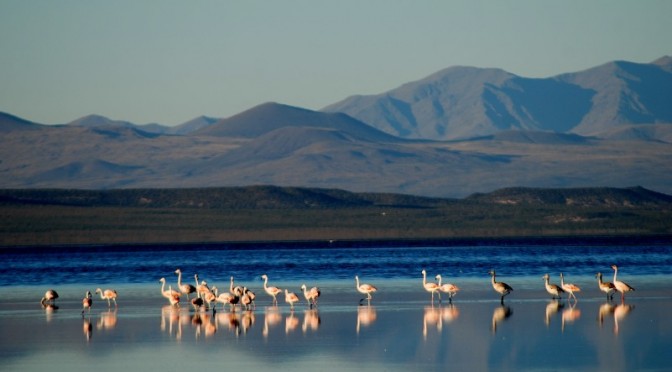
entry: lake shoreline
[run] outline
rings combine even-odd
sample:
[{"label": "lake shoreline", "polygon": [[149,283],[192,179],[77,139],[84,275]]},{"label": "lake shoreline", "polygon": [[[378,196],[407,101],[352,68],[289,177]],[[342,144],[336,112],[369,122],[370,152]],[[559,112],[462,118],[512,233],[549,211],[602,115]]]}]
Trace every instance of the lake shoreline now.
[{"label": "lake shoreline", "polygon": [[240,249],[262,249],[273,248],[294,249],[339,248],[414,247],[487,246],[526,245],[532,246],[539,245],[559,244],[572,245],[601,245],[620,244],[636,246],[641,245],[665,245],[672,241],[672,234],[650,234],[642,235],[620,234],[611,235],[581,235],[497,236],[438,238],[353,239],[325,240],[321,239],[299,240],[256,240],[234,241],[178,242],[165,243],[161,242],[93,243],[51,244],[34,244],[0,245],[0,252],[7,251],[63,249],[68,250],[122,250],[143,248],[154,249],[159,247],[168,250],[182,250],[196,247],[201,250]]}]

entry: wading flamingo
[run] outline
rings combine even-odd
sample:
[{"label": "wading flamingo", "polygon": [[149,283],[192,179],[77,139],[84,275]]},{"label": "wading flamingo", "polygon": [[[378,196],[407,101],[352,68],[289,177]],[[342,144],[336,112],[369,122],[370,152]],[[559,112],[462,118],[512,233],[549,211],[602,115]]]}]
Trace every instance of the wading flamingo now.
[{"label": "wading flamingo", "polygon": [[189,295],[196,292],[196,287],[190,284],[186,283],[182,283],[182,273],[180,269],[178,268],[175,272],[178,276],[178,287],[181,292],[186,295],[188,300],[189,300]]},{"label": "wading flamingo", "polygon": [[565,292],[561,287],[555,284],[551,284],[549,281],[550,279],[549,274],[545,274],[542,278],[544,279],[545,287],[547,292],[552,295],[552,299],[556,298],[561,299],[561,294]]},{"label": "wading flamingo", "polygon": [[198,274],[195,274],[194,276],[196,284],[196,291],[197,295],[199,298],[203,298],[209,291],[210,293],[210,289],[208,286],[206,281],[201,281],[199,284],[199,279]]},{"label": "wading flamingo", "polygon": [[[367,295],[367,299],[369,303],[372,298],[371,294],[377,291],[377,289],[375,286],[368,284],[360,284],[358,276],[356,274],[355,278],[356,284],[356,289],[361,293]],[[360,301],[360,304],[364,299],[363,297]]]},{"label": "wading flamingo", "polygon": [[621,281],[617,280],[617,275],[618,269],[617,265],[612,265],[611,267],[614,271],[614,276],[613,283],[615,287],[616,291],[617,291],[621,293],[621,299],[623,303],[624,301],[624,297],[625,293],[631,291],[635,291],[635,289],[626,283]]},{"label": "wading flamingo", "polygon": [[58,294],[55,290],[51,289],[50,289],[45,292],[45,293],[43,297],[40,302],[43,306],[47,306],[47,302],[52,305],[55,305],[55,300],[60,297],[59,296]]},{"label": "wading flamingo", "polygon": [[105,289],[104,292],[101,288],[97,288],[95,292],[96,294],[100,293],[100,295],[101,299],[106,300],[107,300],[109,308],[111,305],[110,300],[114,301],[115,305],[116,308],[117,306],[117,301],[116,303],[117,294],[116,290],[112,289]]},{"label": "wading flamingo", "polygon": [[264,289],[267,294],[273,297],[273,305],[277,305],[277,301],[276,296],[281,293],[283,292],[280,288],[273,286],[268,287],[268,276],[265,274],[260,277],[264,280]]},{"label": "wading flamingo", "polygon": [[563,273],[560,273],[561,286],[564,291],[568,293],[569,293],[569,297],[573,297],[576,303],[577,299],[575,295],[574,292],[579,292],[582,290],[577,285],[570,283],[565,283],[564,281],[564,277]]},{"label": "wading flamingo", "polygon": [[449,295],[449,303],[452,303],[452,297],[459,291],[459,287],[453,284],[448,283],[444,284],[442,284],[442,276],[438,273],[435,278],[438,282],[439,290],[440,291]]},{"label": "wading flamingo", "polygon": [[295,294],[296,293],[290,292],[286,289],[284,290],[285,294],[285,301],[290,304],[290,307],[293,311],[294,307],[294,303],[299,301],[299,297]]},{"label": "wading flamingo", "polygon": [[243,287],[241,286],[235,286],[234,288],[234,278],[232,275],[230,278],[230,293],[235,296],[240,297],[243,295]]},{"label": "wading flamingo", "polygon": [[312,287],[308,292],[306,284],[302,284],[301,288],[303,292],[305,298],[308,303],[311,310],[314,304],[315,308],[317,305],[317,300],[321,293],[320,289],[317,287]]},{"label": "wading flamingo", "polygon": [[[431,282],[428,283],[426,280],[426,270],[423,269],[421,272],[423,276],[423,286],[426,291],[431,293],[431,300],[433,304],[434,298],[434,293],[438,292],[439,290],[439,286],[437,283]],[[439,294],[439,299],[441,298],[440,295],[440,291]]]},{"label": "wading flamingo", "polygon": [[496,279],[496,275],[495,270],[491,270],[489,273],[491,276],[491,283],[493,287],[494,290],[500,294],[501,294],[500,302],[503,306],[504,302],[504,297],[510,293],[513,289],[512,287],[507,284],[503,282],[497,282]]},{"label": "wading flamingo", "polygon": [[90,291],[86,291],[85,296],[82,301],[83,310],[82,311],[82,316],[83,316],[85,311],[88,310],[90,314],[90,312],[92,304],[92,296]]},{"label": "wading flamingo", "polygon": [[169,286],[169,290],[165,290],[165,286],[166,282],[165,278],[162,278],[158,281],[162,282],[161,291],[162,296],[169,300],[170,305],[175,305],[179,304],[180,298],[180,293],[176,291],[172,290],[172,286]]},{"label": "wading flamingo", "polygon": [[602,279],[602,273],[599,272],[595,275],[598,280],[598,286],[601,291],[605,292],[607,296],[607,300],[611,300],[613,297],[613,293],[616,289],[613,283],[609,282],[603,282]]}]

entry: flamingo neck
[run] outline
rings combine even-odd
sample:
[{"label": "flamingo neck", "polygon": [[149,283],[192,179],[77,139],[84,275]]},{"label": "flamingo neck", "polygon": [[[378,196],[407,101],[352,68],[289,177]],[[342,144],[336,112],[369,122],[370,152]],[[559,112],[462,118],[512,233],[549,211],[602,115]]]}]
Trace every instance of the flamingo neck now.
[{"label": "flamingo neck", "polygon": [[616,281],[617,275],[617,270],[619,269],[615,268],[614,271],[614,277],[613,281],[616,282],[617,280]]}]

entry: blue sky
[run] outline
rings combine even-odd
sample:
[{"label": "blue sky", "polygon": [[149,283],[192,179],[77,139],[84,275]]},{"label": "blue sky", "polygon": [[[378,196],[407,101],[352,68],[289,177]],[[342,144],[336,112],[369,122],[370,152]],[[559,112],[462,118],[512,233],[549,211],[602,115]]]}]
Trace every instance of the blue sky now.
[{"label": "blue sky", "polygon": [[140,124],[155,122],[172,126],[201,115],[227,117],[264,102],[273,101],[317,110],[351,95],[380,93],[454,65],[497,67],[525,77],[544,77],[581,70],[614,60],[648,62],[672,53],[669,24],[672,13],[672,1],[571,1],[375,1],[353,0],[325,1],[180,1],[161,0],[101,1],[1,0],[0,9],[0,110],[40,123],[64,123],[92,113]]}]

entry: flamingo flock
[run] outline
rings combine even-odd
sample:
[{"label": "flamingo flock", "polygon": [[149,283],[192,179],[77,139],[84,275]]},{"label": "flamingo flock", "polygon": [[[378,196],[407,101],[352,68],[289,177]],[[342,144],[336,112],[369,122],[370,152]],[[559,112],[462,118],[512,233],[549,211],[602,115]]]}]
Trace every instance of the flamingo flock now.
[{"label": "flamingo flock", "polygon": [[[194,274],[195,285],[182,282],[182,271],[178,268],[174,272],[177,276],[176,291],[167,282],[165,277],[158,280],[161,284],[160,293],[168,302],[170,306],[180,306],[182,294],[186,296],[189,304],[197,311],[211,310],[215,314],[219,303],[221,309],[228,307],[231,312],[235,312],[238,306],[242,310],[253,310],[256,306],[256,294],[246,286],[235,285],[234,277],[230,276],[229,291],[220,292],[216,286],[210,287],[205,280],[200,281],[198,274]],[[435,276],[436,282],[427,282],[427,271],[422,269],[422,289],[431,295],[430,300],[434,304],[434,294],[438,295],[440,302],[442,293],[448,295],[448,301],[451,302],[460,289],[457,285],[449,283],[443,283],[441,273]],[[621,302],[625,303],[625,294],[636,289],[625,282],[618,280],[618,265],[610,266],[614,272],[613,282],[604,282],[601,272],[596,273],[598,289],[606,294],[608,302],[612,300],[613,295],[616,291],[621,294]],[[549,273],[542,276],[546,290],[553,300],[562,299],[562,294],[567,294],[567,299],[577,301],[576,293],[581,291],[580,287],[575,284],[565,282],[564,274],[560,272],[560,285],[551,283]],[[264,291],[271,297],[272,306],[278,306],[277,296],[284,293],[284,299],[292,311],[300,300],[299,294],[269,284],[269,276],[265,274],[261,276]],[[309,287],[303,283],[300,288],[309,309],[317,308],[318,300],[322,293],[319,287]],[[365,299],[369,306],[374,294],[379,290],[376,286],[366,283],[360,283],[359,275],[355,275],[355,289],[366,297],[359,299],[360,306]],[[492,289],[500,295],[500,304],[504,306],[504,298],[513,291],[513,287],[503,282],[497,281],[495,270],[490,271]],[[106,289],[96,288],[95,293],[111,307],[113,301],[116,309],[118,293],[115,289]],[[56,309],[55,302],[59,297],[58,293],[51,289],[46,291],[40,302],[45,307]],[[90,314],[93,303],[92,294],[87,290],[82,301],[82,317],[87,310]],[[195,298],[190,298],[190,294],[195,294]]]}]

